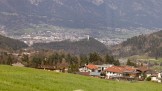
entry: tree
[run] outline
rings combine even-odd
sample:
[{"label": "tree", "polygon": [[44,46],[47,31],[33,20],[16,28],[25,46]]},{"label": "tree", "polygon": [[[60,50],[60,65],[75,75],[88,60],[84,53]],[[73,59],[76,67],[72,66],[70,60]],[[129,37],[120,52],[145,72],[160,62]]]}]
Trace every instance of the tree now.
[{"label": "tree", "polygon": [[120,64],[119,60],[116,60],[112,63],[116,66],[120,66]]},{"label": "tree", "polygon": [[13,57],[12,59],[11,55],[8,55],[7,63],[5,64],[11,65],[13,61]]},{"label": "tree", "polygon": [[66,58],[66,60],[69,65],[68,72],[72,73],[76,73],[74,72],[78,71],[79,66],[78,62],[78,58],[75,56],[68,54]]},{"label": "tree", "polygon": [[127,64],[125,65],[132,66],[136,66],[136,64],[130,61],[132,60],[128,59],[127,62]]},{"label": "tree", "polygon": [[23,55],[21,59],[23,63],[24,64],[26,65],[24,66],[28,66],[29,64],[29,56],[27,55]]},{"label": "tree", "polygon": [[107,53],[105,57],[105,62],[109,64],[113,64],[114,58],[113,57],[108,55]]},{"label": "tree", "polygon": [[29,66],[36,68],[39,68],[37,67],[41,66],[42,62],[44,62],[46,57],[44,56],[46,55],[41,55],[37,54],[39,55],[34,55],[30,63],[29,62]]},{"label": "tree", "polygon": [[130,67],[131,63],[131,62],[128,58],[126,66],[127,65],[129,65]]},{"label": "tree", "polygon": [[89,60],[87,56],[85,55],[80,55],[80,66],[84,66],[84,65],[89,63]]},{"label": "tree", "polygon": [[57,53],[55,53],[51,55],[47,58],[48,65],[55,65],[57,69],[57,64],[58,62],[61,63],[63,58],[62,57],[62,56]]},{"label": "tree", "polygon": [[100,64],[102,60],[99,54],[95,52],[94,53],[90,53],[89,56],[89,62],[92,63],[96,64]]},{"label": "tree", "polygon": [[23,63],[24,62],[28,62],[29,60],[29,56],[27,55],[23,55],[22,58]]}]

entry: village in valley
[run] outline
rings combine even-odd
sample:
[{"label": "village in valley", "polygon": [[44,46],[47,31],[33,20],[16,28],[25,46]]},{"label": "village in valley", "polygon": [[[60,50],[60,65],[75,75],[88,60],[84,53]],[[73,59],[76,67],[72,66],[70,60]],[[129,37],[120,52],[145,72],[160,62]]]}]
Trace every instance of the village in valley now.
[{"label": "village in valley", "polygon": [[[15,66],[23,67],[26,66],[26,67],[30,67],[43,70],[50,71],[66,73],[70,73],[75,74],[92,77],[108,80],[127,81],[135,82],[138,81],[150,81],[160,83],[162,83],[162,71],[158,70],[158,71],[149,67],[148,63],[145,63],[141,61],[136,63],[135,62],[136,66],[132,66],[130,61],[126,61],[128,62],[124,65],[108,64],[103,64],[97,65],[92,62],[93,63],[86,64],[86,63],[76,67],[72,68],[72,66],[76,66],[76,65],[68,63],[69,62],[65,61],[69,59],[64,58],[60,59],[56,59],[59,54],[55,53],[57,54],[54,56],[52,56],[56,58],[55,61],[58,60],[62,60],[61,63],[56,63],[56,65],[50,64],[48,64],[48,60],[50,60],[46,57],[45,57],[42,59],[37,58],[37,59],[42,62],[39,64],[38,62],[37,66],[33,66],[32,64],[36,64],[34,63],[28,63],[32,66],[27,65],[23,60],[28,60],[28,62],[30,58],[26,59],[23,58],[26,57],[32,57],[32,55],[37,56],[35,55],[36,53],[38,57],[39,52],[43,57],[45,54],[41,54],[40,51],[30,51],[24,50],[24,51],[19,54],[20,53],[9,53],[9,55],[12,55],[18,58],[19,61],[13,61],[13,64],[10,65]],[[32,58],[31,60],[36,62],[36,58]],[[73,58],[75,58],[71,56],[70,60],[71,58],[74,62]],[[68,55],[70,58],[69,54]],[[76,58],[75,60],[77,60]]]},{"label": "village in valley", "polygon": [[135,68],[137,67],[127,66],[116,66],[108,64],[99,65],[89,64],[84,66],[78,69],[80,70],[79,74],[87,76],[96,77],[106,79],[118,80],[119,82],[119,80],[132,81],[144,81],[144,80],[156,82],[161,83],[162,79],[162,72],[157,72],[153,70],[143,66],[144,67],[139,67]]}]

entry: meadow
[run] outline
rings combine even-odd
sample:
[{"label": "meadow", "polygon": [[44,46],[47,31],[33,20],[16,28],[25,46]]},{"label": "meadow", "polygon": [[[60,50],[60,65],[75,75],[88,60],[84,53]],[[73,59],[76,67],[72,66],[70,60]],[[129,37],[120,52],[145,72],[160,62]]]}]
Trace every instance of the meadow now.
[{"label": "meadow", "polygon": [[14,67],[10,66],[0,65],[0,91],[162,91],[162,84],[160,84],[152,82],[139,82],[119,81],[113,81],[96,78],[91,77],[87,77],[74,74],[62,73],[58,73],[50,71],[41,70],[29,68],[21,67]]}]

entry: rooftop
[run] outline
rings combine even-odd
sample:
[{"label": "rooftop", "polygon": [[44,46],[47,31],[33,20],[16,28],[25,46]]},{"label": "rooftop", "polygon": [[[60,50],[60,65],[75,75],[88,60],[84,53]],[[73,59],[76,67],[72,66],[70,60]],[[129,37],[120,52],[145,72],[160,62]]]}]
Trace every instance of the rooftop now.
[{"label": "rooftop", "polygon": [[89,69],[97,69],[98,67],[97,66],[92,64],[89,64],[85,66]]}]

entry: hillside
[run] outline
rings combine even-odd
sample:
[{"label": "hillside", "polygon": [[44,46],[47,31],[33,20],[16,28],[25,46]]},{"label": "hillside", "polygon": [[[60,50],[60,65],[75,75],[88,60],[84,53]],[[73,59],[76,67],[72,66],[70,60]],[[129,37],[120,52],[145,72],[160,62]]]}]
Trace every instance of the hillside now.
[{"label": "hillside", "polygon": [[13,39],[6,37],[0,35],[0,50],[9,50],[7,51],[13,50],[17,50],[23,48],[28,47],[26,44],[18,40]]},{"label": "hillside", "polygon": [[132,38],[127,39],[127,41],[125,41],[122,43],[113,47],[112,50],[114,54],[115,55],[124,57],[125,56],[141,55],[145,55],[157,58],[162,56],[162,31],[158,31],[160,32],[156,32],[148,35],[144,35],[136,36]]},{"label": "hillside", "polygon": [[108,51],[107,47],[105,45],[93,38],[88,39],[90,40],[86,39],[85,39],[78,41],[70,42],[72,41],[67,40],[59,42],[43,43],[37,43],[32,46],[34,49],[45,49],[60,50],[64,50],[68,52],[70,52],[76,54],[88,54],[92,52],[105,53],[109,52]]},{"label": "hillside", "polygon": [[161,17],[162,11],[161,7],[162,5],[162,1],[160,0],[126,0],[122,1],[118,0],[68,0],[13,0],[0,0],[0,26],[4,26],[8,29],[15,30],[24,28],[32,26],[34,24],[47,24],[51,25],[68,27],[77,28],[96,28],[111,27],[115,28],[115,27],[119,28],[124,27],[162,27],[161,25],[162,21]]},{"label": "hillside", "polygon": [[28,68],[24,68],[7,66],[0,65],[0,91],[108,91],[129,91],[131,88],[131,91],[161,91],[162,89],[161,84],[152,83],[148,82],[137,82],[133,83],[127,82],[122,82],[103,80],[95,78],[81,76],[72,74],[60,73],[51,72],[40,70],[32,69]]}]

